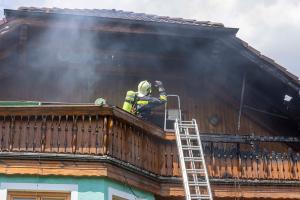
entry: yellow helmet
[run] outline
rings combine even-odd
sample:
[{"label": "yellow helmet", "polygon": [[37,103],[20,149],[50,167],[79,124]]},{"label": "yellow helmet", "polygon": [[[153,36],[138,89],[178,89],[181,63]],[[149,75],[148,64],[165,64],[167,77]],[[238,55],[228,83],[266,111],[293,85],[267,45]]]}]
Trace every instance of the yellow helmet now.
[{"label": "yellow helmet", "polygon": [[148,95],[151,93],[151,83],[146,80],[145,81],[141,81],[138,86],[138,96],[141,97]]}]

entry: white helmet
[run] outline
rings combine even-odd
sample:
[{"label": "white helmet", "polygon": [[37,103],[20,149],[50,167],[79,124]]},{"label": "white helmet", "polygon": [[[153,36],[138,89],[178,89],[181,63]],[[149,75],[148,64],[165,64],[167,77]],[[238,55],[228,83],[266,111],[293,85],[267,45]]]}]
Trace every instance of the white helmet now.
[{"label": "white helmet", "polygon": [[151,92],[151,83],[145,80],[146,81],[141,81],[138,86],[138,95],[139,97],[143,97],[150,94]]}]

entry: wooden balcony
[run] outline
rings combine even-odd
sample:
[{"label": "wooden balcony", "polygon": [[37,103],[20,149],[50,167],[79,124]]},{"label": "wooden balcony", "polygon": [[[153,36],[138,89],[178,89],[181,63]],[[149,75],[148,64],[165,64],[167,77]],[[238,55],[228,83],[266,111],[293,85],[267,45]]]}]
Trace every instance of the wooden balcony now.
[{"label": "wooden balcony", "polygon": [[[180,177],[180,169],[175,141],[160,128],[127,113],[118,108],[106,106],[102,107],[92,105],[62,106],[17,107],[0,107],[0,142],[1,158],[28,159],[45,156],[49,158],[53,155],[52,159],[67,158],[81,159],[91,156],[98,158],[102,156],[124,163],[142,171],[158,177]],[[232,180],[240,179],[251,180],[278,180],[295,181],[300,180],[300,154],[290,151],[285,153],[281,152],[266,152],[252,151],[251,144],[244,144],[244,150],[235,144],[223,144],[219,142],[205,140],[204,146],[208,171],[212,180],[221,180],[225,179]],[[248,146],[250,150],[245,150]]]}]

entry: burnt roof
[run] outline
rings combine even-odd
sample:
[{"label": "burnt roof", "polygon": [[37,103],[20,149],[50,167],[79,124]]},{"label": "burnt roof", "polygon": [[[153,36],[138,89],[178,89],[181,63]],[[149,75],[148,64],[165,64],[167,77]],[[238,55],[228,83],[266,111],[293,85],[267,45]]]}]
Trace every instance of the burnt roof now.
[{"label": "burnt roof", "polygon": [[21,7],[17,9],[20,11],[37,12],[63,14],[77,15],[86,16],[106,18],[110,18],[121,19],[141,21],[148,22],[169,23],[173,24],[177,24],[194,25],[199,26],[220,27],[224,27],[223,23],[219,23],[208,21],[199,21],[192,19],[175,18],[164,16],[153,15],[142,13],[137,13],[120,10],[110,9],[71,9],[63,8],[65,9],[59,8],[46,8],[26,7]]},{"label": "burnt roof", "polygon": [[285,75],[291,79],[300,86],[300,82],[299,77],[295,75],[290,72],[284,67],[281,65],[277,63],[272,59],[264,55],[259,51],[253,47],[248,44],[248,43],[237,37],[236,38],[242,45],[244,47],[251,52],[257,56],[264,61],[270,64],[280,71],[281,72],[285,74]]},{"label": "burnt roof", "polygon": [[[219,29],[228,30],[232,29],[234,34],[239,29],[235,29],[226,27],[221,23],[212,22],[208,21],[201,21],[190,19],[175,18],[164,16],[151,15],[143,13],[139,13],[129,12],[120,10],[110,9],[76,9],[48,8],[26,7],[20,7],[13,15],[18,15],[19,13],[26,14],[60,14],[78,16],[82,16],[103,18],[121,20],[126,20],[138,22],[143,23],[150,22],[154,22],[163,25],[171,24],[178,25],[185,25],[191,27],[204,27],[211,28],[215,30]],[[299,78],[295,75],[291,73],[285,68],[277,63],[272,59],[262,54],[257,50],[251,46],[246,42],[238,38],[233,34],[234,42],[239,44],[237,48],[244,48],[248,51],[247,53],[249,57],[254,56],[258,57],[255,59],[260,66],[267,69],[267,71],[272,72],[278,77],[293,88],[299,92],[300,88],[300,82]],[[15,10],[5,10],[5,15]],[[260,60],[266,63],[260,63],[259,59]],[[3,22],[5,23],[5,19]]]}]

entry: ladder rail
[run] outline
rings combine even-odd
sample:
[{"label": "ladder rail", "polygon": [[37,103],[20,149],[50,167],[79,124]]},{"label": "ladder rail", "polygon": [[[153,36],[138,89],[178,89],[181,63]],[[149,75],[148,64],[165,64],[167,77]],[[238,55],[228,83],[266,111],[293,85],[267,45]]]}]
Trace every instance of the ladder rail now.
[{"label": "ladder rail", "polygon": [[[213,200],[209,180],[208,174],[205,161],[203,150],[197,123],[195,119],[193,119],[190,121],[183,121],[176,119],[174,125],[177,145],[178,149],[179,157],[183,180],[184,187],[186,196],[186,200],[190,200],[195,199],[202,200],[204,199]],[[200,168],[196,169],[196,163]],[[205,189],[205,192],[202,190]],[[193,194],[190,192],[193,191]]]},{"label": "ladder rail", "polygon": [[[178,119],[176,119],[175,126],[174,124],[175,130],[176,139],[179,155],[179,157],[182,158],[184,157],[183,153],[182,144],[180,136],[180,131],[178,121]],[[187,173],[182,173],[184,186],[185,191],[186,195],[186,200],[191,200],[190,193],[190,189],[188,183]],[[180,164],[182,171],[186,171],[185,163],[183,159],[180,159]]]},{"label": "ladder rail", "polygon": [[[195,164],[192,159],[194,158],[193,152],[192,151],[194,150],[190,149],[188,150],[189,154],[189,157],[192,158],[190,162],[190,163],[192,167],[192,169],[196,169]],[[193,174],[192,177],[193,175],[194,182],[198,182],[198,178],[197,174]],[[196,186],[195,185],[196,193],[199,194],[200,194],[200,188]],[[189,129],[187,129],[189,128],[185,129],[185,135],[189,135]],[[191,142],[189,138],[187,140],[187,145],[190,146],[191,146]]]},{"label": "ladder rail", "polygon": [[197,123],[195,119],[192,119],[192,120],[195,124],[196,133],[198,136],[198,143],[200,147],[200,151],[202,156],[203,156],[203,164],[205,172],[205,176],[208,186],[209,184],[208,191],[209,195],[212,199],[212,194],[210,185],[209,180],[208,174],[206,166],[206,162],[204,156],[202,144],[200,137],[199,131]]}]

